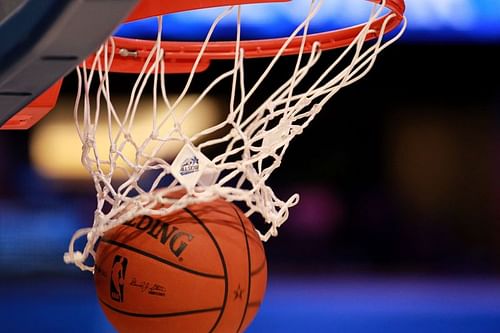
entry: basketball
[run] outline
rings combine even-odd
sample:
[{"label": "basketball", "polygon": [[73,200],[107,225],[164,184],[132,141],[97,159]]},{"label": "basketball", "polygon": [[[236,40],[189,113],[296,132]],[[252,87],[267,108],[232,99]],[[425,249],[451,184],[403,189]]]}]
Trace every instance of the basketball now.
[{"label": "basketball", "polygon": [[161,332],[243,332],[256,315],[265,293],[267,277],[267,265],[263,246],[249,219],[233,204],[221,199],[206,203],[194,204],[166,216],[140,216],[105,233],[99,242],[96,254],[95,282],[98,299],[108,319],[120,333]]}]

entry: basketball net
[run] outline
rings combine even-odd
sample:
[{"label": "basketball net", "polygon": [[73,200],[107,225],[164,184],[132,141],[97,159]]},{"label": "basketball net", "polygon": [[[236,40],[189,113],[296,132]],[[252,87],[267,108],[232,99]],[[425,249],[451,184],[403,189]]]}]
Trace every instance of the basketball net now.
[{"label": "basketball net", "polygon": [[[361,32],[333,63],[312,79],[310,74],[322,56],[321,44],[316,41],[306,54],[306,40],[310,23],[321,8],[322,1],[312,0],[308,13],[264,69],[259,79],[247,88],[245,78],[245,50],[240,48],[241,6],[228,7],[214,20],[182,91],[175,99],[167,95],[165,52],[161,47],[162,17],[158,18],[158,36],[142,70],[138,76],[125,109],[118,109],[113,102],[110,93],[111,82],[109,72],[114,56],[114,42],[112,38],[100,48],[91,66],[77,68],[79,87],[74,110],[76,127],[83,146],[81,161],[92,177],[97,191],[97,206],[92,227],[80,229],[74,234],[64,259],[66,263],[73,263],[83,270],[93,271],[93,264],[88,256],[94,257],[96,242],[107,230],[141,215],[165,215],[193,203],[206,202],[221,197],[229,201],[244,203],[248,218],[258,213],[269,227],[258,233],[264,242],[272,236],[277,236],[279,227],[287,220],[290,208],[299,202],[299,194],[283,199],[279,198],[268,184],[268,179],[279,166],[293,138],[302,133],[323,107],[340,89],[356,82],[370,71],[379,53],[401,36],[406,26],[405,20],[400,31],[389,39],[384,38],[386,26],[392,17],[388,16],[380,29],[373,30],[370,25],[383,15],[385,0],[375,4]],[[218,23],[234,11],[237,16],[234,64],[231,69],[221,74],[202,91],[189,107],[180,110],[179,105],[187,100],[198,65]],[[229,111],[222,122],[193,134],[185,130],[185,121],[202,111],[196,108],[220,83],[230,79]],[[277,90],[270,93],[262,87],[291,42],[297,36],[303,39],[294,65],[288,74],[278,73],[283,80]],[[151,112],[150,135],[139,139],[134,132],[134,121],[139,111],[139,104],[147,84],[152,85],[153,106]],[[170,160],[161,157],[160,151],[168,145],[177,145],[181,147],[175,158]],[[253,110],[247,107],[248,101],[257,94],[260,98],[267,93],[265,101]],[[97,142],[96,133],[102,125],[107,129],[107,142]],[[86,236],[86,243],[82,251],[75,250],[75,240]],[[214,147],[223,147],[223,152],[214,157],[208,158]],[[378,37],[366,44],[369,35],[375,33]],[[133,158],[126,157],[125,150],[133,150]],[[314,82],[304,88],[304,79]],[[174,199],[167,194],[182,193]],[[95,98],[91,98],[91,89],[97,92]]]}]

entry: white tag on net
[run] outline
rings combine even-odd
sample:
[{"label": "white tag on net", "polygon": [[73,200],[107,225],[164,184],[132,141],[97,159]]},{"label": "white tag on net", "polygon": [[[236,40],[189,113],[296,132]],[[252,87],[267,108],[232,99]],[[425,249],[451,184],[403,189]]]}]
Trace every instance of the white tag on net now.
[{"label": "white tag on net", "polygon": [[180,151],[171,166],[171,173],[179,182],[182,185],[189,191],[193,190],[204,173],[207,168],[212,169],[212,161],[199,151],[198,151],[190,144],[186,144]]}]

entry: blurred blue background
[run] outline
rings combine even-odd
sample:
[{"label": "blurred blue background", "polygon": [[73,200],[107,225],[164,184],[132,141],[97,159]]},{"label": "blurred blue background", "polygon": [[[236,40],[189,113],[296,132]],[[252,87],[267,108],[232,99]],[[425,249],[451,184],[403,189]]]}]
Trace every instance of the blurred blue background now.
[{"label": "blurred blue background", "polygon": [[[277,237],[266,244],[270,276],[269,288],[260,312],[249,332],[500,332],[500,65],[500,2],[493,0],[408,0],[409,29],[403,41],[384,51],[373,71],[361,82],[340,92],[302,135],[294,141],[280,169],[272,179],[272,185],[282,197],[299,191],[302,199]],[[63,263],[62,256],[74,230],[89,225],[95,208],[94,191],[90,178],[68,179],[47,176],[34,162],[35,136],[42,124],[26,132],[0,132],[0,319],[2,332],[113,332],[96,301],[91,276]],[[206,30],[201,14],[191,13],[170,26],[174,37],[189,30],[185,39],[201,38]],[[60,105],[46,121],[67,116],[71,124],[71,108],[63,103],[75,95],[75,77],[73,73],[66,79]],[[341,18],[332,24],[339,26],[358,22],[357,1],[331,2]],[[199,74],[200,81],[206,82],[229,65],[216,61],[208,72]],[[119,76],[124,86],[117,87],[116,95],[126,95],[133,77]],[[222,103],[228,98],[222,88],[214,94]],[[186,28],[182,24],[199,23],[200,30]],[[279,22],[297,12],[281,12]],[[256,60],[247,64],[262,69],[262,61]],[[170,81],[174,87],[183,78],[173,77]],[[221,29],[221,40],[231,35]],[[270,90],[274,87],[271,78],[267,84]],[[266,18],[275,19],[271,10]],[[119,33],[132,34],[124,28]]]}]

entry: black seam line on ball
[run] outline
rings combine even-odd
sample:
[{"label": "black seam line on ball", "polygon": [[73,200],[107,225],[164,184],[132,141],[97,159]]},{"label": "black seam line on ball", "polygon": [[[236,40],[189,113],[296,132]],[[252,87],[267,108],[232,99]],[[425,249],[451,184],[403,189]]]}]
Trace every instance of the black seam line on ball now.
[{"label": "black seam line on ball", "polygon": [[111,310],[118,313],[129,316],[133,317],[152,318],[174,317],[181,316],[197,314],[218,311],[222,308],[213,308],[201,309],[186,311],[179,312],[161,313],[155,313],[151,314],[143,313],[138,313],[126,311],[116,308],[105,302],[100,298],[99,299],[100,302]]},{"label": "black seam line on ball", "polygon": [[186,272],[196,275],[209,278],[220,279],[225,279],[225,276],[206,273],[193,270],[177,264],[172,262],[165,259],[149,253],[134,247],[117,241],[108,239],[103,237],[101,240],[102,242],[117,246],[125,249],[139,254],[173,267]]},{"label": "black seam line on ball", "polygon": [[246,247],[247,257],[248,274],[247,281],[247,296],[246,298],[244,311],[239,325],[237,331],[238,332],[240,332],[242,326],[247,313],[248,308],[248,304],[251,291],[251,278],[252,280],[251,273],[252,268],[251,261],[251,257],[250,252],[247,232],[243,221],[238,211],[233,207],[234,210],[239,219],[244,234]]},{"label": "black seam line on ball", "polygon": [[193,213],[187,206],[184,210],[202,226],[214,243],[219,254],[223,268],[224,274],[224,280],[225,286],[224,297],[223,301],[222,308],[216,321],[209,332],[211,333],[215,330],[219,323],[224,313],[227,304],[228,292],[228,275],[227,268],[224,256],[221,249],[214,236],[199,217]]}]

